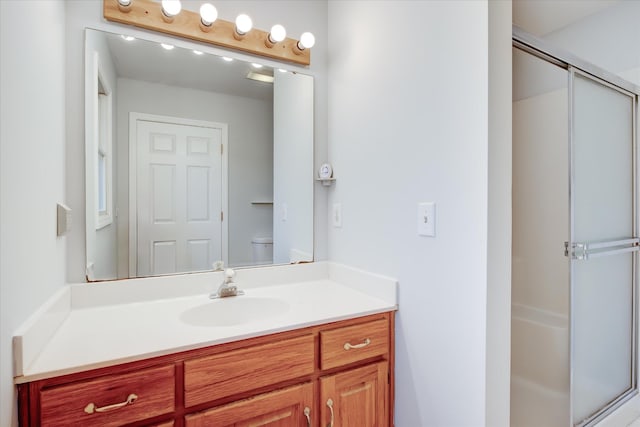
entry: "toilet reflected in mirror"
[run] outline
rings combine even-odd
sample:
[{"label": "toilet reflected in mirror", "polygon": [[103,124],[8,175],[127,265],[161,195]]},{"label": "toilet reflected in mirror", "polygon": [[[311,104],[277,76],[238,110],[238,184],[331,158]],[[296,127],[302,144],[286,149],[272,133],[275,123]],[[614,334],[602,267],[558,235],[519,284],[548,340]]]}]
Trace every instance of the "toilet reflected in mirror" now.
[{"label": "toilet reflected in mirror", "polygon": [[252,260],[254,265],[260,265],[269,264],[273,263],[273,238],[270,236],[266,237],[254,237],[251,242],[252,246]]}]

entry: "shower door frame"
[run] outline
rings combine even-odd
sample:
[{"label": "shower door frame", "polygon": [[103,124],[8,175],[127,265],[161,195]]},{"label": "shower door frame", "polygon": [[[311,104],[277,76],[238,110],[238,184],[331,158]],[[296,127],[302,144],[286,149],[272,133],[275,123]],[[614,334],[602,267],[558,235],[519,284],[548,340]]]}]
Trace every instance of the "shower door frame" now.
[{"label": "shower door frame", "polygon": [[[550,45],[546,42],[514,26],[512,34],[512,42],[513,46],[537,57],[567,70],[568,80],[568,115],[569,133],[567,142],[569,153],[569,211],[570,239],[569,246],[574,240],[574,195],[572,190],[574,182],[572,149],[574,141],[573,118],[573,86],[574,74],[578,73],[588,78],[631,97],[632,101],[632,132],[633,170],[632,192],[633,238],[638,239],[638,198],[636,193],[638,189],[638,163],[637,136],[638,105],[640,94],[640,87],[623,79],[618,76],[562,50]],[[574,278],[574,262],[570,266],[570,335],[569,375],[570,389],[568,415],[568,426],[581,427],[590,427],[601,421],[632,398],[638,394],[638,250],[637,243],[634,243],[632,270],[632,314],[631,337],[632,360],[631,373],[631,387],[588,418],[574,425],[573,420],[573,392],[574,350],[573,317],[572,313],[574,304],[573,282]],[[572,257],[570,246],[564,254]]]},{"label": "shower door frame", "polygon": [[[572,64],[568,64],[569,136],[569,154],[570,204],[569,208],[570,220],[570,245],[567,254],[571,262],[570,267],[570,413],[571,425],[578,427],[587,427],[595,425],[638,393],[637,375],[638,335],[638,303],[637,299],[638,273],[638,227],[637,166],[638,162],[637,155],[636,123],[637,117],[637,95],[632,92],[611,83],[603,79],[585,72]],[[631,361],[630,388],[578,423],[573,424],[574,378],[575,342],[573,333],[575,321],[573,314],[575,303],[575,261],[589,258],[588,251],[576,254],[576,248],[571,247],[576,244],[574,227],[575,205],[575,195],[573,191],[575,180],[575,173],[573,152],[575,148],[574,109],[574,81],[577,74],[597,84],[604,86],[630,98],[632,102],[632,217],[632,235],[627,239],[621,239],[610,246],[602,243],[602,248],[609,248],[607,254],[632,253],[632,290]]]}]

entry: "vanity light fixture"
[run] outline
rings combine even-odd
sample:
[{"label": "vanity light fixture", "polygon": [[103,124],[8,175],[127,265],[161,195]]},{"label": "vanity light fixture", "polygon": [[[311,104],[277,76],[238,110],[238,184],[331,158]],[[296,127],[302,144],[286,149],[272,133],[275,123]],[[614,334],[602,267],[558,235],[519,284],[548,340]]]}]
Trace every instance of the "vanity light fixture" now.
[{"label": "vanity light fixture", "polygon": [[162,0],[162,16],[165,22],[169,23],[173,22],[175,16],[179,14],[181,10],[181,4],[180,0]]},{"label": "vanity light fixture", "polygon": [[241,40],[253,27],[253,23],[251,19],[247,14],[241,14],[236,17],[235,23],[235,29],[234,36],[237,40]]},{"label": "vanity light fixture", "polygon": [[180,0],[103,0],[103,15],[106,20],[158,32],[199,42],[206,43],[251,54],[306,66],[310,64],[310,48],[316,39],[309,33],[305,33],[300,41],[286,37],[286,29],[279,24],[273,26],[269,32],[254,28],[251,18],[245,14],[239,15],[235,22],[219,19],[214,4],[203,4],[199,12],[183,9]]},{"label": "vanity light fixture", "polygon": [[118,0],[118,6],[119,10],[123,12],[123,13],[127,13],[131,10],[131,6],[132,0]]},{"label": "vanity light fixture", "polygon": [[200,27],[202,31],[207,32],[211,30],[213,23],[217,20],[218,14],[217,9],[212,4],[208,3],[204,3],[200,8]]},{"label": "vanity light fixture", "polygon": [[164,48],[166,50],[173,50],[175,46],[174,46],[170,44],[161,43],[162,48]]},{"label": "vanity light fixture", "polygon": [[264,83],[268,83],[272,84],[275,78],[271,75],[264,74],[256,72],[250,71],[249,71],[246,77],[248,79]]},{"label": "vanity light fixture", "polygon": [[265,40],[265,45],[271,49],[275,44],[283,41],[286,37],[286,29],[281,24],[277,24],[272,27],[270,32]]}]

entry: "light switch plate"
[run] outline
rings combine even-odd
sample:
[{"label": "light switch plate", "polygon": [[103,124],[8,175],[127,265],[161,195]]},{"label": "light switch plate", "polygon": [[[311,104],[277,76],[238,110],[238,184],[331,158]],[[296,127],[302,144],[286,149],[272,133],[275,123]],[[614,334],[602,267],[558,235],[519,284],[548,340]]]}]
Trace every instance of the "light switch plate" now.
[{"label": "light switch plate", "polygon": [[62,203],[57,203],[57,236],[62,236],[69,232],[71,228],[71,209]]},{"label": "light switch plate", "polygon": [[418,208],[418,215],[417,219],[418,223],[418,235],[423,236],[435,237],[435,202],[426,202],[424,203],[419,203]]},{"label": "light switch plate", "polygon": [[334,227],[338,228],[342,227],[342,212],[341,203],[334,203],[333,206],[332,219],[332,223]]}]

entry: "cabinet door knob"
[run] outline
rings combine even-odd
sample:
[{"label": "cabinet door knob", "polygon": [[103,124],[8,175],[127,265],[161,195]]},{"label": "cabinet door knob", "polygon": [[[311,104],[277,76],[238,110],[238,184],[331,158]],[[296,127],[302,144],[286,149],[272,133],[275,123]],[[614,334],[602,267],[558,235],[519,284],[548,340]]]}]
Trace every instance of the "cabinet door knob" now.
[{"label": "cabinet door knob", "polygon": [[344,344],[344,348],[345,350],[356,349],[362,348],[368,346],[370,343],[371,345],[371,340],[368,338],[366,338],[362,343],[354,345],[348,342]]},{"label": "cabinet door knob", "polygon": [[334,425],[334,414],[333,405],[334,403],[332,399],[330,398],[329,398],[326,403],[327,406],[330,410],[331,416],[330,421],[331,422],[327,424],[327,427],[333,427]]},{"label": "cabinet door knob", "polygon": [[83,410],[88,414],[107,412],[113,410],[121,408],[134,403],[138,399],[138,395],[131,393],[124,402],[122,402],[102,407],[99,407],[93,403],[89,403]]}]

